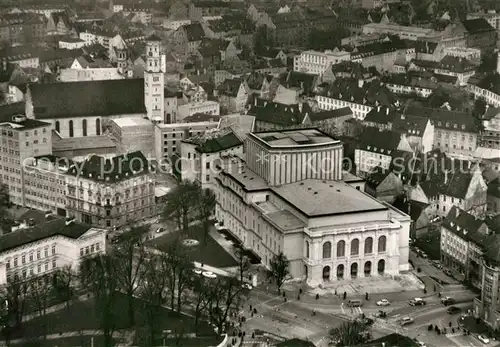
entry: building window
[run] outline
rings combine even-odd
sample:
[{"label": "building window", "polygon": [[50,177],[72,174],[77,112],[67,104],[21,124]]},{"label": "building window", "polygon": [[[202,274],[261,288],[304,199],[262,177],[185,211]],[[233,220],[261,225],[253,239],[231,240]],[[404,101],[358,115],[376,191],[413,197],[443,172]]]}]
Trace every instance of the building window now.
[{"label": "building window", "polygon": [[332,249],[332,245],[331,242],[325,242],[323,245],[323,250],[322,255],[323,259],[327,259],[331,258]]},{"label": "building window", "polygon": [[364,252],[366,254],[371,254],[373,251],[373,238],[371,237],[367,237],[369,238],[365,239]]},{"label": "building window", "polygon": [[351,241],[351,245],[350,252],[351,255],[358,255],[359,253],[359,240],[357,239],[355,239]]},{"label": "building window", "polygon": [[57,263],[55,259],[53,260],[52,261],[52,268],[56,268]]},{"label": "building window", "polygon": [[55,123],[55,129],[59,134],[60,130],[60,123],[61,122],[57,121]]},{"label": "building window", "polygon": [[99,118],[98,119],[97,118],[95,122],[96,124],[96,135],[101,135],[101,122]]},{"label": "building window", "polygon": [[386,250],[386,236],[382,235],[384,236],[380,236],[378,240],[378,252],[385,252]]},{"label": "building window", "polygon": [[22,264],[24,265],[26,262],[26,256],[24,255],[22,255]]},{"label": "building window", "polygon": [[54,245],[52,245],[52,255],[55,255],[56,253],[56,246]]},{"label": "building window", "polygon": [[32,262],[33,262],[33,253],[30,253],[29,256],[29,261]]},{"label": "building window", "polygon": [[306,252],[306,258],[309,258],[310,256],[310,246],[308,241],[305,242]]},{"label": "building window", "polygon": [[96,246],[96,250],[97,252],[100,251],[100,243],[98,243],[94,246]]},{"label": "building window", "polygon": [[49,256],[48,247],[45,247],[44,250],[44,256],[47,257]]},{"label": "building window", "polygon": [[84,255],[84,249],[82,248],[80,248],[80,256],[83,257]]},{"label": "building window", "polygon": [[87,121],[88,120],[84,119],[82,121],[82,132],[83,136],[87,136]]},{"label": "building window", "polygon": [[39,250],[37,250],[37,259],[40,259],[41,257],[41,251]]},{"label": "building window", "polygon": [[74,137],[74,127],[73,120],[70,120],[69,123],[69,137]]},{"label": "building window", "polygon": [[344,257],[345,255],[345,241],[342,240],[337,243],[337,257]]}]

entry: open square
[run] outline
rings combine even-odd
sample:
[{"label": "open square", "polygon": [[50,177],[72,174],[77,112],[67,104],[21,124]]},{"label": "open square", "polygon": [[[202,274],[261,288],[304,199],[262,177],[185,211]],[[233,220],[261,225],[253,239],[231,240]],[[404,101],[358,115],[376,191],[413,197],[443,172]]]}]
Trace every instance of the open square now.
[{"label": "open square", "polygon": [[204,230],[199,226],[192,226],[189,235],[183,235],[182,231],[175,231],[149,241],[147,245],[161,251],[165,252],[175,239],[180,237],[183,239],[192,240],[196,240],[200,243],[189,242],[189,245],[184,246],[186,250],[186,253],[192,261],[194,261],[211,266],[219,268],[224,268],[237,266],[237,261],[221,246],[208,234],[205,242]]}]

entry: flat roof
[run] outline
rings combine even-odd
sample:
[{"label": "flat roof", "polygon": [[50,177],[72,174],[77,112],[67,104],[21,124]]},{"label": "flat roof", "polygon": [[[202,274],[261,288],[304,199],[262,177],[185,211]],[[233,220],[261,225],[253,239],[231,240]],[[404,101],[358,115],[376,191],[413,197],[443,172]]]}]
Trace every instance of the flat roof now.
[{"label": "flat roof", "polygon": [[275,193],[307,216],[312,217],[363,212],[388,210],[388,208],[375,199],[343,182],[337,181],[325,181],[312,179],[305,180],[276,187],[269,188]]},{"label": "flat roof", "polygon": [[35,129],[37,128],[50,126],[50,123],[45,122],[34,119],[25,119],[25,120],[17,122],[12,121],[10,122],[4,122],[0,123],[0,127],[3,128],[15,130],[28,130]]},{"label": "flat roof", "polygon": [[241,164],[233,163],[224,168],[223,174],[229,176],[239,183],[244,189],[248,191],[263,190],[269,188],[268,183],[261,177],[255,173],[245,166],[241,168]]},{"label": "flat roof", "polygon": [[125,127],[144,126],[152,126],[152,122],[149,120],[144,118],[136,117],[127,117],[125,118],[119,118],[113,119],[111,120],[121,128]]},{"label": "flat roof", "polygon": [[316,145],[332,143],[340,143],[340,141],[315,128],[310,129],[302,129],[279,131],[253,132],[249,134],[270,147],[283,147],[289,146],[291,147]]},{"label": "flat roof", "polygon": [[92,136],[73,138],[66,138],[56,139],[52,144],[52,148],[55,152],[59,151],[88,149],[99,148],[116,148],[116,145],[111,138],[105,135],[99,136]]}]

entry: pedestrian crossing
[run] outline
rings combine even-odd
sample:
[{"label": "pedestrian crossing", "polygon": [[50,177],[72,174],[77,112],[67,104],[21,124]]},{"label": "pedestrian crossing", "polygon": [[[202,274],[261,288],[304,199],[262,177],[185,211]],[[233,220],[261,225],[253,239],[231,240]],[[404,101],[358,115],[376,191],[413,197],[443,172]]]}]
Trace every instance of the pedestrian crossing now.
[{"label": "pedestrian crossing", "polygon": [[363,314],[363,311],[361,307],[344,307],[344,306],[343,302],[340,307],[341,309],[342,314],[347,315],[352,314],[356,315],[360,315]]}]

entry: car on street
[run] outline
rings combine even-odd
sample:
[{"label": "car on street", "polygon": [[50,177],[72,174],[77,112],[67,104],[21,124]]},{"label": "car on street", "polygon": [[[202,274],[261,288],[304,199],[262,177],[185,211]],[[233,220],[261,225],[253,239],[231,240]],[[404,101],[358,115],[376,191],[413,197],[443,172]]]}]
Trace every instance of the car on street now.
[{"label": "car on street", "polygon": [[219,231],[224,229],[223,225],[222,224],[217,222],[217,223],[214,224],[215,228],[215,229]]},{"label": "car on street", "polygon": [[451,305],[455,303],[455,300],[452,298],[448,296],[445,297],[441,299],[441,303],[445,305],[446,306]]},{"label": "car on street", "polygon": [[218,276],[217,275],[210,271],[206,271],[202,272],[202,275],[207,278],[214,279]]},{"label": "car on street", "polygon": [[375,317],[378,318],[384,318],[388,315],[387,314],[385,311],[379,310],[379,311],[375,313]]},{"label": "car on street", "polygon": [[426,303],[422,298],[418,298],[418,297],[411,300],[409,304],[412,306],[421,306],[426,304]]},{"label": "car on street", "polygon": [[432,263],[433,266],[439,269],[443,268],[442,267],[442,266],[439,260],[433,260]]},{"label": "car on street", "polygon": [[482,335],[477,335],[477,339],[483,343],[486,344],[487,344],[491,341],[488,338]]},{"label": "car on street", "polygon": [[390,302],[386,299],[382,299],[379,301],[377,301],[376,305],[379,306],[389,306],[390,304]]},{"label": "car on street", "polygon": [[198,275],[201,275],[203,271],[199,269],[195,269],[197,268],[193,269],[193,272]]},{"label": "car on street", "polygon": [[443,272],[445,275],[452,277],[452,272],[448,269],[444,269]]},{"label": "car on street", "polygon": [[251,284],[247,283],[243,283],[242,286],[243,289],[252,290],[253,288],[253,286]]},{"label": "car on street", "polygon": [[424,342],[418,341],[417,343],[419,347],[426,347],[426,344]]},{"label": "car on street", "polygon": [[455,314],[461,312],[461,309],[458,307],[454,306],[450,306],[447,310],[447,313],[450,314]]},{"label": "car on street", "polygon": [[161,227],[159,228],[154,232],[157,233],[163,233],[165,230],[165,228]]},{"label": "car on street", "polygon": [[400,323],[401,325],[402,326],[408,325],[414,323],[414,319],[410,317],[405,317],[403,318],[402,319]]}]

